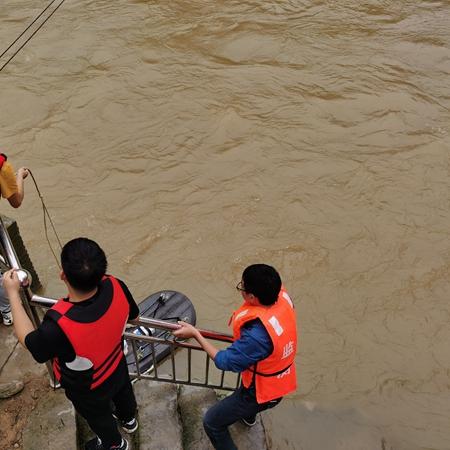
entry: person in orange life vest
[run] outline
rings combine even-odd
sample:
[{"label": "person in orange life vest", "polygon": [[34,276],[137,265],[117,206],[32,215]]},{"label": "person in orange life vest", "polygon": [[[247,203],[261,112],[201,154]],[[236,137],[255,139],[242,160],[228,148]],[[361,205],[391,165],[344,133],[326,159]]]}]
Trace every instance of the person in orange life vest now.
[{"label": "person in orange life vest", "polygon": [[15,331],[21,344],[30,351],[35,360],[42,363],[53,359],[55,375],[79,414],[83,416],[97,437],[86,444],[86,450],[128,449],[128,443],[119,432],[114,414],[125,431],[132,432],[137,430],[136,403],[122,346],[122,337],[128,319],[135,319],[139,314],[139,310],[125,283],[106,274],[107,262],[105,254],[98,244],[88,238],[79,238],[69,241],[63,248],[61,254],[61,277],[68,289],[68,297],[59,300],[45,315],[39,327],[35,330],[22,305],[19,292],[20,283],[14,269],[4,274],[4,286],[10,298]]},{"label": "person in orange life vest", "polygon": [[[17,175],[14,174],[14,170],[11,164],[7,160],[7,156],[0,152],[0,197],[6,198],[12,207],[17,208],[22,204],[24,197],[24,180],[28,175],[28,169],[24,167],[19,168]],[[1,274],[0,276],[0,312],[2,315],[4,325],[8,326],[12,325],[13,321],[9,301],[1,284]]]},{"label": "person in orange life vest", "polygon": [[283,397],[296,389],[296,373],[294,361],[297,347],[296,315],[292,301],[282,285],[280,276],[273,267],[263,264],[253,264],[244,270],[241,281],[236,288],[241,294],[244,301],[240,308],[234,312],[230,320],[233,328],[234,343],[221,352],[208,342],[194,326],[180,321],[180,328],[172,333],[177,337],[186,338],[195,338],[213,360],[217,368],[241,373],[242,385],[231,395],[222,400],[207,411],[203,421],[204,429],[216,450],[235,450],[236,448],[228,430],[228,426],[239,420],[249,426],[255,424],[257,413],[276,406]]}]

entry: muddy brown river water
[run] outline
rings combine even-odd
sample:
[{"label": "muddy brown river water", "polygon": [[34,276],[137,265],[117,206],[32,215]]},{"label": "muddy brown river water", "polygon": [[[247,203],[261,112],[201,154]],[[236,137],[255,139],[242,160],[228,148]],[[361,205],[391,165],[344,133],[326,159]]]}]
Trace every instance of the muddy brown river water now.
[{"label": "muddy brown river water", "polygon": [[[84,234],[98,241],[109,255],[110,271],[125,280],[138,300],[159,289],[177,289],[193,299],[201,327],[225,331],[230,312],[240,301],[234,288],[245,265],[261,261],[277,266],[297,306],[300,331],[298,362],[299,390],[271,414],[271,435],[275,449],[331,450],[354,448],[341,437],[365,432],[378,433],[387,450],[450,450],[450,198],[449,133],[450,125],[450,2],[444,1],[401,0],[281,1],[118,1],[68,0],[0,74],[0,146],[15,164],[32,168],[62,241]],[[56,265],[45,241],[40,202],[31,182],[27,179],[24,207],[13,212],[3,200],[0,211],[16,218],[48,297],[64,293]],[[5,49],[49,2],[40,0],[2,0],[0,6],[0,52]],[[336,444],[305,444],[307,434],[334,434]],[[304,410],[329,415],[322,421],[304,423]]]}]

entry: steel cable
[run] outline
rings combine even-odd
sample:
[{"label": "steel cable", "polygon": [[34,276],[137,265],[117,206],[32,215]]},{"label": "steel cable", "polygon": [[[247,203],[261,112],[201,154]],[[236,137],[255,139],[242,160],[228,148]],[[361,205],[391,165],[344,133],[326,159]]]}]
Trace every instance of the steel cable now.
[{"label": "steel cable", "polygon": [[61,250],[62,249],[62,245],[55,227],[51,217],[46,206],[42,195],[40,191],[36,181],[30,169],[27,169],[34,183],[37,192],[41,201],[43,209],[43,213],[44,227],[46,239],[54,257],[59,268],[61,267],[59,260],[52,246],[49,238],[48,233],[47,216],[58,243]]},{"label": "steel cable", "polygon": [[[25,41],[13,54],[0,68],[0,73],[12,60],[22,49],[34,36],[40,29],[49,19],[60,7],[66,0],[62,0],[56,7],[42,22],[38,27]],[[7,52],[30,28],[46,11],[56,0],[52,0],[50,4],[42,11],[24,31],[15,39],[12,43],[0,56],[0,58],[4,56]]]}]

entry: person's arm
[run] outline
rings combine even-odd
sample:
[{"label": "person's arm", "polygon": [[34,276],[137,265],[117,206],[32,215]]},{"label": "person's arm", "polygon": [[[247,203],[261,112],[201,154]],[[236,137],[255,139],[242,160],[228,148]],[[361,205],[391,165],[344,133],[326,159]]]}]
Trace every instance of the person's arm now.
[{"label": "person's arm", "polygon": [[219,350],[206,339],[202,336],[199,330],[192,325],[182,321],[177,322],[181,327],[179,329],[172,332],[174,336],[182,338],[192,338],[196,339],[199,344],[207,353],[210,357],[214,360]]},{"label": "person's arm", "polygon": [[25,348],[29,350],[35,360],[41,364],[57,356],[64,361],[72,361],[75,357],[75,353],[71,343],[56,323],[49,319],[45,316],[43,321],[37,329],[35,329],[24,308],[20,297],[20,283],[14,269],[4,273],[3,280],[3,285],[10,301],[11,309],[14,321],[14,326],[15,332],[19,341]]},{"label": "person's arm", "polygon": [[39,363],[43,363],[55,357],[59,357],[60,361],[69,362],[74,360],[76,356],[72,345],[65,334],[53,319],[48,314],[50,309],[45,316],[42,322],[37,329],[28,334],[25,338],[25,343],[26,347],[30,352],[34,359]]},{"label": "person's arm", "polygon": [[139,312],[139,308],[136,303],[133,296],[124,282],[118,279],[119,283],[120,284],[129,304],[130,311],[129,314],[129,321],[131,321],[139,316],[140,310]]},{"label": "person's arm", "polygon": [[17,337],[20,343],[26,348],[25,341],[26,336],[34,330],[34,327],[25,310],[22,304],[22,301],[20,297],[20,282],[15,270],[12,269],[4,273],[3,280],[3,285],[8,296],[10,302],[14,328]]},{"label": "person's arm", "polygon": [[12,207],[16,208],[20,207],[23,201],[24,197],[24,180],[28,175],[28,169],[24,167],[20,167],[18,171],[16,177],[17,191],[7,198],[8,201]]},{"label": "person's arm", "polygon": [[258,319],[247,323],[241,328],[240,338],[236,340],[229,346],[225,349],[218,352],[215,358],[214,362],[217,368],[221,370],[231,371],[237,373],[241,372],[253,366],[260,361],[268,357],[273,351],[273,344],[269,334],[260,320]]}]

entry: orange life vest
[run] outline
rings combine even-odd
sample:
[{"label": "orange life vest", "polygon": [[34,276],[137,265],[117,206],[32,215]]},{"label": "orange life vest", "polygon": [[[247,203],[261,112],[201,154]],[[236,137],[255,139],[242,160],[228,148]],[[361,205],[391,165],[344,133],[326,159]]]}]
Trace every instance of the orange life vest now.
[{"label": "orange life vest", "polygon": [[297,340],[296,317],[293,304],[287,292],[282,286],[276,303],[270,306],[255,306],[245,303],[233,313],[232,322],[234,339],[239,339],[242,326],[247,322],[257,319],[261,321],[271,338],[274,348],[272,354],[241,373],[243,385],[248,388],[254,380],[255,384],[257,402],[261,404],[281,397],[296,390],[297,385],[296,378],[296,369],[294,361],[297,348]]},{"label": "orange life vest", "polygon": [[62,363],[55,357],[53,364],[54,373],[57,379],[64,382],[64,387],[83,387],[89,389],[94,389],[99,386],[114,372],[123,356],[122,345],[122,337],[129,314],[129,304],[118,280],[111,276],[105,276],[102,283],[108,280],[112,283],[113,296],[110,306],[102,316],[93,321],[89,321],[89,306],[83,308],[83,322],[72,319],[69,313],[72,308],[76,308],[76,303],[71,303],[61,299],[49,311],[56,311],[57,315],[56,321],[73,346],[76,355],[75,363],[87,365],[86,368],[73,369],[74,362]]}]

